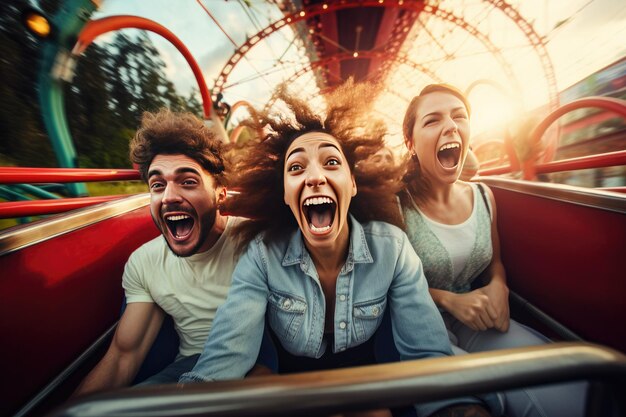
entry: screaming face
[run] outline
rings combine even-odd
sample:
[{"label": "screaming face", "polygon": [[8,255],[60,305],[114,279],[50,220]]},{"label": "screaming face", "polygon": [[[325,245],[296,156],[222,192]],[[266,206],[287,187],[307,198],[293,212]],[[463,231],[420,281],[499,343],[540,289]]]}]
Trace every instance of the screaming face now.
[{"label": "screaming face", "polygon": [[284,172],[284,197],[299,225],[308,247],[331,248],[349,239],[348,218],[348,211],[351,199],[356,193],[356,185],[345,157],[337,140],[329,134],[318,132],[309,132],[295,139],[287,151]]},{"label": "screaming face", "polygon": [[469,123],[467,110],[463,102],[453,94],[445,92],[438,91],[424,95],[417,107],[416,121],[413,131],[412,147],[420,163],[422,173],[432,181],[450,183],[454,182],[460,174],[469,144]]},{"label": "screaming face", "polygon": [[151,197],[150,211],[155,223],[163,235],[170,249],[178,256],[185,257],[207,250],[210,244],[207,239],[215,223],[217,207],[217,201],[225,196],[225,188],[216,185],[215,179],[203,169],[199,163],[184,155],[177,154],[173,155],[162,154],[156,156],[149,167],[148,180]]}]

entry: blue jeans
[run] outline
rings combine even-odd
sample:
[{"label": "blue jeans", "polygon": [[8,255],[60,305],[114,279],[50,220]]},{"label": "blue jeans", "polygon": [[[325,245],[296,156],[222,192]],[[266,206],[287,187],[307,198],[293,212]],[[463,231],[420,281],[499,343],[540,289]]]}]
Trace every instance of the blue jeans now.
[{"label": "blue jeans", "polygon": [[161,384],[166,384],[177,383],[179,378],[182,374],[191,370],[195,365],[200,355],[197,354],[192,356],[182,357],[172,363],[156,374],[146,379],[135,386],[141,386]]},{"label": "blue jeans", "polygon": [[[531,387],[504,392],[505,400],[505,414],[509,417],[582,417],[585,411],[586,395],[588,382],[575,382]],[[511,320],[508,332],[504,333],[491,329],[484,331],[475,331],[469,328],[448,313],[442,313],[455,355],[526,346],[533,346],[551,343],[551,340],[533,329]]]}]

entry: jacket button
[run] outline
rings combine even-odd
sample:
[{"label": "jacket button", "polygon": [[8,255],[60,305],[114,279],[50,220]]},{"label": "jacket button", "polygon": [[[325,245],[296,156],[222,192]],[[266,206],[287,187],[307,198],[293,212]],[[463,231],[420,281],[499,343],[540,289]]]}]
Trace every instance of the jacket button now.
[{"label": "jacket button", "polygon": [[375,306],[372,311],[374,316],[378,316],[378,315],[380,312],[380,308],[377,306]]},{"label": "jacket button", "polygon": [[290,308],[292,304],[291,299],[290,301],[289,299],[284,301],[283,306],[286,309],[290,309]]},{"label": "jacket button", "polygon": [[343,294],[341,294],[340,297],[340,301],[344,301],[346,300],[346,296]]},{"label": "jacket button", "polygon": [[339,325],[340,329],[345,329],[346,327],[346,323],[342,321]]}]

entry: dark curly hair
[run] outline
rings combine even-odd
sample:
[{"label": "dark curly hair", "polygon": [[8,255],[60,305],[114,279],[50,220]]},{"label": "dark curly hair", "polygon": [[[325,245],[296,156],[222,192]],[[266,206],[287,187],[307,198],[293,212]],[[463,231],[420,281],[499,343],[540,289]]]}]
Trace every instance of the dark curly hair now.
[{"label": "dark curly hair", "polygon": [[[368,112],[377,92],[375,86],[367,84],[354,84],[351,79],[326,96],[327,108],[325,119],[319,115],[304,101],[289,93],[285,85],[279,86],[276,95],[287,107],[293,117],[278,113],[272,114],[268,111],[252,111],[251,118],[244,123],[254,132],[264,132],[262,138],[249,142],[232,167],[228,169],[228,184],[239,193],[227,200],[222,208],[224,212],[251,219],[239,225],[238,230],[244,245],[259,233],[264,232],[267,240],[286,235],[296,229],[298,225],[289,207],[284,204],[284,171],[285,155],[291,143],[297,138],[308,132],[322,132],[333,136],[339,143],[351,172],[355,177],[358,192],[351,202],[349,211],[360,222],[380,220],[402,227],[403,223],[395,194],[402,188],[401,178],[404,167],[395,165],[382,168],[361,163],[384,146],[386,131],[384,124],[369,117]],[[354,168],[359,163],[359,169]]]},{"label": "dark curly hair", "polygon": [[147,182],[148,169],[154,157],[160,154],[183,154],[199,163],[205,170],[214,176],[219,184],[223,185],[224,162],[222,156],[222,143],[204,123],[191,113],[176,113],[164,108],[155,113],[147,112],[143,113],[141,125],[130,144],[130,160],[137,165],[142,179]]}]

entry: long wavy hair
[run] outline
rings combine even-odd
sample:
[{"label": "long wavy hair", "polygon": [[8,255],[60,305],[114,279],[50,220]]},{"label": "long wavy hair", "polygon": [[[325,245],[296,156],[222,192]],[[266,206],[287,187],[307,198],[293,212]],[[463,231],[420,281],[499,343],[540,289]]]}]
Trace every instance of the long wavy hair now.
[{"label": "long wavy hair", "polygon": [[404,167],[397,165],[381,168],[363,162],[383,147],[386,128],[382,122],[371,119],[368,112],[377,92],[375,86],[367,84],[356,84],[350,79],[326,97],[327,108],[325,117],[320,116],[303,100],[290,93],[285,85],[279,86],[276,96],[284,103],[291,114],[266,111],[252,111],[251,118],[243,123],[253,132],[263,132],[263,136],[249,142],[227,169],[227,181],[231,189],[238,192],[224,203],[222,211],[232,215],[250,218],[240,224],[235,231],[241,238],[242,246],[263,231],[266,241],[287,235],[299,227],[290,209],[284,202],[284,167],[286,151],[295,139],[308,132],[322,132],[333,136],[338,142],[357,185],[357,194],[351,201],[349,212],[360,222],[380,220],[402,227],[403,223],[395,194],[403,187],[401,180]]},{"label": "long wavy hair", "polygon": [[[442,84],[430,84],[423,88],[419,94],[412,99],[405,113],[402,126],[403,130],[404,142],[408,150],[411,151],[411,142],[419,138],[413,138],[413,131],[415,126],[418,106],[426,95],[436,92],[442,92],[451,94],[461,100],[465,107],[469,117],[471,110],[470,105],[464,94],[457,88],[448,84],[440,83]],[[405,184],[405,189],[415,198],[420,199],[427,191],[429,187],[428,181],[422,176],[420,163],[416,155],[412,153],[409,160],[403,180]],[[401,193],[400,197],[403,204],[407,203],[406,199],[411,197],[406,193]]]}]

